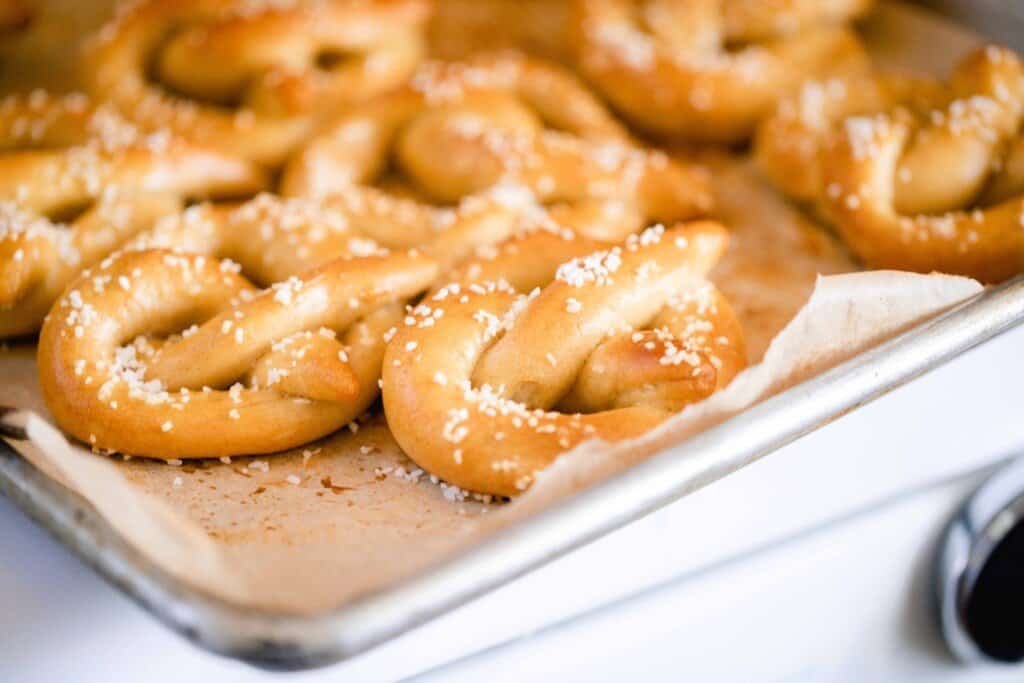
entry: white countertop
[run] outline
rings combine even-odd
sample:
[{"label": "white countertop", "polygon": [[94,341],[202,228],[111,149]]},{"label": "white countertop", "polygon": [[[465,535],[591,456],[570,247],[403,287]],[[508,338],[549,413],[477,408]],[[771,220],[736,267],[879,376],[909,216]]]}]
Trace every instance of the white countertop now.
[{"label": "white countertop", "polygon": [[[969,672],[953,663],[943,649],[930,614],[927,556],[941,525],[979,478],[973,475],[691,577],[423,675],[423,682],[563,680],[568,681],[620,681],[639,675],[646,681],[702,680],[1001,681],[1021,681],[1021,672],[1003,669]],[[282,678],[202,652],[164,628],[86,568],[4,501],[0,503],[0,680],[27,683],[73,680],[83,683],[121,681],[252,681]],[[346,665],[285,677],[299,681],[376,680],[390,668],[387,652],[365,656]],[[536,595],[538,601],[558,601],[558,594]],[[621,558],[625,566],[644,558]]]}]

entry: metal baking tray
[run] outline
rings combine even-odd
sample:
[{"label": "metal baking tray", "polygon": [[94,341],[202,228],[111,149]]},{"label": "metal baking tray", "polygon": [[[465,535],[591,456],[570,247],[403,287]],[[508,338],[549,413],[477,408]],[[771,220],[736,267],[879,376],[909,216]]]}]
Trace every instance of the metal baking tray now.
[{"label": "metal baking tray", "polygon": [[[34,468],[0,439],[0,490],[83,560],[164,623],[204,648],[269,669],[304,669],[348,659],[498,587],[519,576],[658,509],[815,430],[1018,325],[1024,323],[1024,276],[984,292],[928,321],[681,444],[656,455],[633,468],[500,533],[418,575],[320,615],[296,616],[238,606],[175,579],[127,544],[83,499]],[[942,0],[936,4],[959,20],[983,28],[1007,3]],[[1017,48],[1024,33],[1017,29]]]}]

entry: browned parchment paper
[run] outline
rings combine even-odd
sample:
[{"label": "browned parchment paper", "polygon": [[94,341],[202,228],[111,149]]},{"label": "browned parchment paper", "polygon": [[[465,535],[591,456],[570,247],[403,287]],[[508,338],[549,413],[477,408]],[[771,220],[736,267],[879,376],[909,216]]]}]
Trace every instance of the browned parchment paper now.
[{"label": "browned parchment paper", "polygon": [[[681,414],[642,439],[613,447],[589,443],[560,459],[529,493],[507,506],[459,500],[459,492],[431,482],[399,451],[380,416],[314,444],[275,456],[192,463],[177,467],[135,459],[95,455],[67,443],[46,421],[36,384],[32,347],[18,346],[0,351],[0,402],[37,410],[40,416],[28,423],[32,444],[15,444],[26,458],[91,501],[125,537],[171,573],[239,603],[299,613],[324,610],[398,580],[507,524],[735,413],[765,397],[826,368],[907,326],[978,292],[980,285],[962,278],[885,273],[837,275],[854,270],[854,264],[825,232],[766,187],[746,161],[709,155],[722,215],[732,231],[732,247],[713,277],[730,298],[745,325],[752,363],[764,360],[710,400]],[[929,22],[900,7],[887,6],[867,32],[887,62],[941,71],[972,43],[969,36]],[[924,53],[942,47],[941,59]],[[911,50],[905,38],[917,36]]]}]

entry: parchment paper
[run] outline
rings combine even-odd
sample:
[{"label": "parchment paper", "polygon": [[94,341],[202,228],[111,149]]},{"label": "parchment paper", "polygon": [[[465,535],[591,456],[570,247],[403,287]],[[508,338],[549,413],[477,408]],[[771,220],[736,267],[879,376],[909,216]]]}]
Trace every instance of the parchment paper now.
[{"label": "parchment paper", "polygon": [[[324,610],[403,578],[505,525],[709,426],[782,389],[823,370],[897,332],[980,291],[980,285],[964,278],[886,273],[848,273],[856,267],[828,234],[769,189],[746,161],[710,154],[705,160],[713,171],[720,214],[731,229],[732,246],[712,278],[731,300],[743,322],[753,366],[728,388],[637,441],[615,445],[586,444],[559,460],[526,495],[507,505],[452,500],[454,491],[408,474],[416,468],[398,449],[380,416],[372,418],[353,433],[346,430],[312,445],[268,457],[190,463],[177,467],[136,459],[96,455],[67,443],[49,424],[37,390],[32,347],[17,346],[0,350],[0,403],[35,409],[40,417],[29,422],[32,443],[14,445],[29,460],[85,497],[133,544],[174,575],[238,603],[302,614]],[[869,31],[892,38],[916,30],[916,47],[935,48],[929,28],[902,9],[887,10]],[[945,51],[967,48],[971,38],[958,34],[961,45],[941,44]],[[877,50],[904,54],[882,41]],[[300,484],[288,483],[289,475],[298,475]]]}]

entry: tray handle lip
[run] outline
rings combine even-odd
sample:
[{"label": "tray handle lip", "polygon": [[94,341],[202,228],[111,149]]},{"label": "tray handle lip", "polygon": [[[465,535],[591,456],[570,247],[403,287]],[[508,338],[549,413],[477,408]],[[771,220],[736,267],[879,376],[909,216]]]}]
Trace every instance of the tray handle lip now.
[{"label": "tray handle lip", "polygon": [[99,573],[174,630],[206,649],[266,669],[293,670],[324,666],[353,657],[668,504],[734,470],[781,447],[904,384],[976,346],[1024,322],[1024,280],[1024,275],[977,295],[822,373],[766,400],[672,448],[666,449],[610,480],[598,484],[441,561],[425,571],[323,613],[300,615],[240,606],[175,579],[128,544],[81,497],[39,472],[0,439],[0,489]]}]

